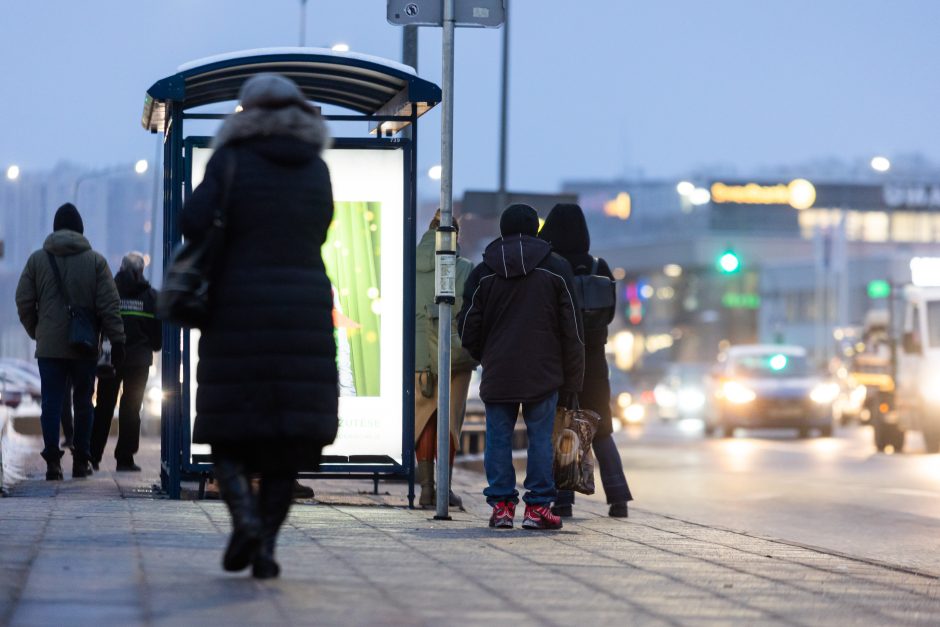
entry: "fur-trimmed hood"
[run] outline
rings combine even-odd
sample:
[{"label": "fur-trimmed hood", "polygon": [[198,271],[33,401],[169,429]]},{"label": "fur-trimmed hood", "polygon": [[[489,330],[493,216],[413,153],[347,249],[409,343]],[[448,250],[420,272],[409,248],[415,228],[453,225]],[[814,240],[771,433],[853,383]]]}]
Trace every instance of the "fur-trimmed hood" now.
[{"label": "fur-trimmed hood", "polygon": [[216,150],[226,145],[253,138],[286,137],[300,140],[317,148],[317,154],[332,144],[328,129],[321,116],[305,111],[296,105],[274,109],[257,108],[236,113],[228,117],[213,140],[212,148]]}]

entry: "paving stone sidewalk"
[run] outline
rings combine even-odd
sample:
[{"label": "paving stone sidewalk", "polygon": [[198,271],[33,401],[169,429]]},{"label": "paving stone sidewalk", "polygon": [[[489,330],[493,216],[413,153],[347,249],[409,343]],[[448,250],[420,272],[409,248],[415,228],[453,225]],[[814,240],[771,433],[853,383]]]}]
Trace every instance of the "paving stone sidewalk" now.
[{"label": "paving stone sidewalk", "polygon": [[617,625],[779,624],[798,625],[937,624],[940,619],[940,582],[937,578],[778,541],[695,524],[632,508],[629,520],[608,519],[600,502],[579,503],[576,516],[559,532],[499,531],[486,528],[488,509],[480,496],[481,476],[459,470],[454,484],[470,507],[449,522],[433,521],[431,512],[404,508],[404,486],[382,483],[380,496],[371,495],[371,481],[312,481],[317,500],[295,504],[279,544],[282,579],[266,583],[222,572],[219,564],[230,522],[219,501],[172,501],[155,498],[149,490],[154,474],[116,474],[105,468],[93,478],[52,483],[32,479],[15,485],[10,498],[0,499],[0,625],[422,625],[426,624]]}]

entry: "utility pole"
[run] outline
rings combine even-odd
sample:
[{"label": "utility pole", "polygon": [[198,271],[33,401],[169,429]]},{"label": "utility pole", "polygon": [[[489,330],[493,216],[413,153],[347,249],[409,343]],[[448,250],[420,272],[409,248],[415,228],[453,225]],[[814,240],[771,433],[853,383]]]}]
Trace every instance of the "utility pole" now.
[{"label": "utility pole", "polygon": [[[410,66],[417,72],[418,68],[418,26],[405,26],[402,30],[402,60],[403,64]],[[413,138],[411,124],[402,131],[402,136],[409,140]]]},{"label": "utility pole", "polygon": [[299,34],[299,47],[306,47],[306,8],[307,0],[300,0]]},{"label": "utility pole", "polygon": [[453,175],[454,54],[455,42],[455,0],[444,0],[442,58],[443,63],[441,152],[442,168],[440,199],[441,209],[441,221],[436,235],[435,276],[436,300],[439,306],[438,351],[438,378],[436,496],[436,520],[448,520],[450,473],[449,465],[450,453],[450,430],[451,328],[452,309],[455,298],[456,234],[453,224],[452,207]]},{"label": "utility pole", "polygon": [[498,210],[504,209],[507,203],[507,159],[508,95],[509,83],[508,79],[509,59],[509,15],[510,9],[509,0],[504,0],[506,12],[502,36],[501,96],[500,115],[499,164]]}]

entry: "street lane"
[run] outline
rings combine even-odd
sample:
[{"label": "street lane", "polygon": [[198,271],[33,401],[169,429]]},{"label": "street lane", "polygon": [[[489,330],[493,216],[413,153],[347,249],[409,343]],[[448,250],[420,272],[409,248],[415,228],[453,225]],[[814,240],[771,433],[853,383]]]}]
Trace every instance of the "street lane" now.
[{"label": "street lane", "polygon": [[[637,507],[693,521],[792,541],[940,574],[940,455],[924,455],[922,438],[909,435],[908,452],[901,454],[877,454],[869,427],[839,428],[833,438],[798,440],[788,431],[739,432],[733,439],[704,438],[695,423],[679,425],[655,422],[641,428],[622,431],[615,434]],[[599,494],[584,498],[604,499],[598,479]]]}]

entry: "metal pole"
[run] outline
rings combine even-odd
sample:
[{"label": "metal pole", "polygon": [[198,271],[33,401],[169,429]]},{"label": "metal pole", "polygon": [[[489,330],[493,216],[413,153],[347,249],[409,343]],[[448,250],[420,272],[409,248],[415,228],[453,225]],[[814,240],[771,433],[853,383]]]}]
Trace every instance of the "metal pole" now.
[{"label": "metal pole", "polygon": [[509,84],[508,79],[509,57],[509,13],[510,9],[509,0],[505,0],[505,9],[506,13],[502,36],[501,98],[500,113],[499,165],[499,185],[498,189],[499,205],[499,210],[503,209],[507,203],[506,193],[507,189],[507,160],[508,94]]},{"label": "metal pole", "polygon": [[160,193],[160,180],[159,173],[161,168],[163,147],[163,139],[162,135],[157,135],[153,166],[153,181],[151,203],[150,232],[150,240],[149,251],[150,261],[147,271],[147,278],[151,283],[153,280],[153,269],[156,264],[157,254],[156,243],[157,221],[157,206]]},{"label": "metal pole", "polygon": [[300,47],[304,47],[306,44],[306,8],[307,0],[300,0],[300,10],[299,33],[299,43]]},{"label": "metal pole", "polygon": [[[453,264],[457,255],[441,255],[443,233],[452,230],[453,147],[454,62],[455,30],[455,0],[444,0],[442,57],[443,65],[441,155],[442,159],[441,198],[441,219],[437,245],[437,290],[439,304],[438,353],[438,393],[436,491],[436,520],[448,520],[449,491],[450,425],[451,323],[453,297],[446,298],[447,291],[454,292]],[[446,257],[451,257],[450,273],[442,271]],[[451,245],[449,249],[455,251],[457,246]]]},{"label": "metal pole", "polygon": [[[413,67],[417,72],[418,64],[418,26],[405,26],[402,31],[402,62],[406,65]],[[413,136],[412,132],[413,126],[409,125],[402,133],[403,138],[411,140]]]}]

